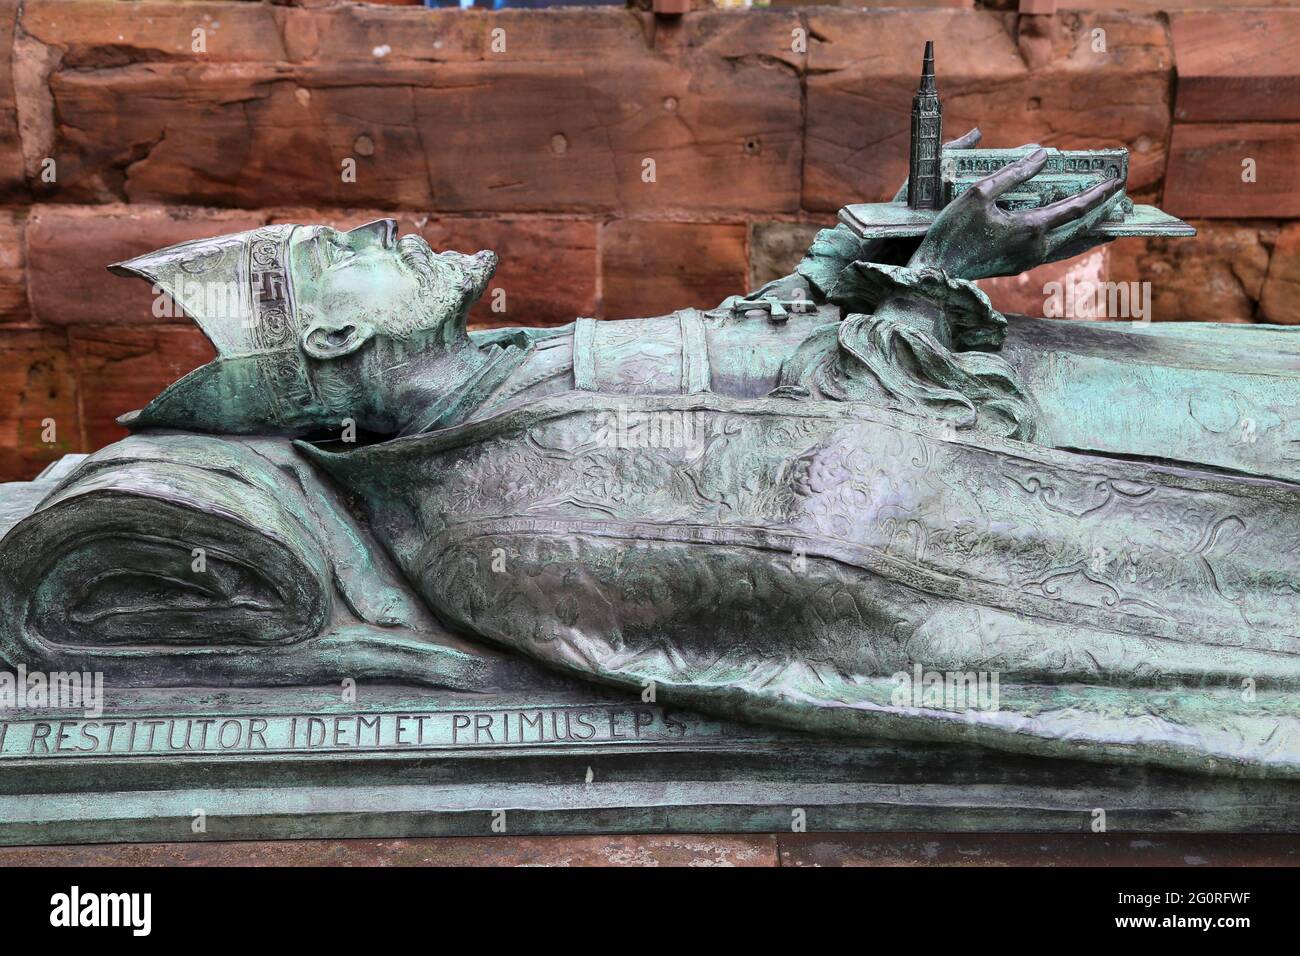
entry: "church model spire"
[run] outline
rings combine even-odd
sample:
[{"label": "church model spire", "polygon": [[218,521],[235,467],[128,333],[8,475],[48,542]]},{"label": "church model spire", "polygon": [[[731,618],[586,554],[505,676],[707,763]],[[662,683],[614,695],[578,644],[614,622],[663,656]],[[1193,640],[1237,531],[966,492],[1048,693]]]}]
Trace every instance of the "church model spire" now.
[{"label": "church model spire", "polygon": [[935,83],[933,51],[934,41],[927,41],[925,45],[922,73],[918,90],[912,103],[908,195],[908,206],[915,209],[937,209],[941,207],[939,165],[942,131],[942,107]]}]

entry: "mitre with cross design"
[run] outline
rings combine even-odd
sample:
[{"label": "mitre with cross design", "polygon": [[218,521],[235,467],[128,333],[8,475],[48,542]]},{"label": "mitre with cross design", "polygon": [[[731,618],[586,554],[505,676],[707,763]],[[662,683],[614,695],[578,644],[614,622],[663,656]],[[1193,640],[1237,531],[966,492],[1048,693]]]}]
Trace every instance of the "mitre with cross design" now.
[{"label": "mitre with cross design", "polygon": [[217,358],[180,379],[157,396],[144,409],[122,416],[118,421],[134,429],[150,427],[181,427],[207,431],[248,432],[280,431],[309,426],[325,409],[314,388],[297,342],[308,320],[295,303],[289,253],[295,225],[270,225],[243,232],[180,244],[108,266],[117,275],[144,277],[153,283],[155,294],[166,295],[200,327],[216,349]]}]

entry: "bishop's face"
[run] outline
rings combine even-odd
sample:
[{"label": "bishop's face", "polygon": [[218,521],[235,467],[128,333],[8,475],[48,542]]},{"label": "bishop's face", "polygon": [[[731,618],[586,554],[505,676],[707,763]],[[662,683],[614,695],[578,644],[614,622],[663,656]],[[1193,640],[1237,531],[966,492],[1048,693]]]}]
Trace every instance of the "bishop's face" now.
[{"label": "bishop's face", "polygon": [[345,232],[324,226],[299,227],[294,233],[291,247],[294,293],[299,308],[334,329],[361,328],[373,335],[396,339],[421,338],[423,333],[442,331],[457,327],[466,310],[483,294],[496,266],[496,254],[486,250],[470,256],[455,252],[434,253],[423,239],[412,234],[397,239],[397,222],[384,218]]},{"label": "bishop's face", "polygon": [[[448,366],[435,374],[438,383],[453,373],[466,373],[480,357],[463,330],[465,313],[485,289],[497,262],[493,252],[435,254],[419,236],[396,237],[396,221],[386,218],[346,232],[323,226],[278,225],[171,247],[111,267],[120,274],[145,277],[170,293],[214,341],[221,357],[173,384],[130,421],[132,427],[174,427],[228,433],[294,432],[332,426],[345,416],[376,432],[400,427],[402,407],[391,396],[407,391],[411,360],[416,356]],[[224,293],[210,301],[210,289]]]}]

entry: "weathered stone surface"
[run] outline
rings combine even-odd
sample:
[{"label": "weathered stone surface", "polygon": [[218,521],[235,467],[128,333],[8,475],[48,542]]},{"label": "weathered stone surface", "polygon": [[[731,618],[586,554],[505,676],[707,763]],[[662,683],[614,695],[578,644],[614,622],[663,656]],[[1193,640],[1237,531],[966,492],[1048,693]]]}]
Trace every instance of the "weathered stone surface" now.
[{"label": "weathered stone surface", "polygon": [[688,307],[712,308],[729,295],[743,291],[748,269],[746,253],[746,227],[742,224],[714,224],[620,221],[605,224],[601,229],[603,316],[609,318],[649,316]]},{"label": "weathered stone surface", "polygon": [[81,450],[82,445],[76,392],[64,333],[60,330],[0,326],[0,475],[7,480],[28,480],[48,464],[68,453]]},{"label": "weathered stone surface", "polygon": [[755,222],[750,225],[749,236],[749,277],[746,291],[758,288],[767,282],[791,273],[809,247],[817,231],[834,223],[828,220],[825,224],[794,222]]},{"label": "weathered stone surface", "polygon": [[[63,71],[51,76],[51,88],[61,122],[56,131],[56,149],[66,157],[58,191],[59,201],[134,201],[193,202],[252,207],[283,201],[358,206],[427,205],[431,199],[424,171],[425,154],[413,124],[409,78],[341,66],[300,76],[284,65],[260,64],[185,64],[136,64],[107,71]],[[344,159],[354,162],[356,182],[343,182]]]},{"label": "weathered stone surface", "polygon": [[1192,240],[1128,239],[1111,244],[1110,280],[1114,281],[1151,283],[1152,320],[1157,321],[1197,321],[1254,322],[1277,229],[1267,222],[1232,222],[1194,221],[1199,235]]},{"label": "weathered stone surface", "polygon": [[[867,16],[849,11],[818,11],[808,13],[810,32],[803,207],[830,212],[849,201],[880,201],[890,198],[906,175],[910,103],[919,69],[918,37],[934,38],[946,137],[952,138],[979,124],[985,132],[985,146],[1010,147],[1032,142],[1065,148],[1127,147],[1132,151],[1129,182],[1139,192],[1160,180],[1168,131],[1172,55],[1167,31],[1158,17],[1117,14],[1062,14],[1059,35],[1050,63],[1039,69],[1028,69],[1002,17],[989,11],[883,12]],[[1106,52],[1093,52],[1095,29],[1104,30]]]},{"label": "weathered stone surface", "polygon": [[792,11],[759,11],[746,15],[731,11],[714,11],[674,20],[655,19],[653,27],[653,38],[655,49],[667,55],[706,54],[733,61],[749,58],[756,61],[764,61],[774,68],[786,67],[803,72],[807,65],[806,45],[795,42],[802,36],[798,31],[806,29],[805,19]]},{"label": "weathered stone surface", "polygon": [[[696,31],[702,38],[667,56],[648,48],[636,17],[623,11],[581,11],[552,20],[545,14],[491,16],[418,10],[284,10],[287,60],[146,62],[144,55],[103,68],[57,69],[49,76],[57,122],[53,147],[63,158],[58,190],[60,200],[194,202],[251,207],[282,203],[452,211],[689,210],[694,213],[738,209],[793,211],[798,207],[802,112],[799,77],[793,67],[771,63],[772,30],[758,25],[748,46],[746,31]],[[504,29],[505,51],[491,52],[491,29]]]},{"label": "weathered stone surface", "polygon": [[1260,302],[1259,319],[1266,322],[1300,325],[1300,224],[1292,223],[1283,227],[1279,233],[1263,286]]},{"label": "weathered stone surface", "polygon": [[0,861],[8,865],[210,865],[451,866],[776,866],[776,836],[706,835],[665,835],[541,837],[459,837],[394,840],[304,840],[253,842],[169,843],[51,847],[0,848]]},{"label": "weathered stone surface", "polygon": [[20,4],[17,0],[0,0],[0,199],[20,198],[25,195],[27,188],[15,93],[15,69],[13,40]]},{"label": "weathered stone surface", "polygon": [[[1107,280],[1110,249],[1103,247],[1073,258],[1043,265],[1019,275],[979,280],[977,284],[988,294],[995,308],[1005,313],[1017,313],[1040,318],[1050,311],[1049,302],[1061,303],[1070,301],[1065,290],[1069,286],[1081,287],[1083,283],[1095,284]],[[1095,317],[1061,314],[1051,316],[1057,318],[1090,318]]]},{"label": "weathered stone surface", "polygon": [[1177,69],[1176,120],[1226,122],[1300,120],[1300,9],[1274,9],[1270,10],[1221,10],[1174,13],[1170,19]]},{"label": "weathered stone surface", "polygon": [[[804,7],[808,6],[827,7],[846,7],[858,9],[866,8],[870,9],[879,8],[926,9],[945,8],[964,9],[968,10],[974,7],[974,0],[772,0],[771,6],[782,7]],[[981,6],[991,6],[995,4],[991,2],[982,2]]]},{"label": "weathered stone surface", "polygon": [[116,424],[115,417],[142,407],[165,387],[193,369],[211,360],[216,353],[199,328],[189,325],[161,325],[138,327],[116,325],[98,326],[77,325],[69,330],[71,361],[80,390],[82,422],[85,448],[97,449],[127,436],[127,430]]},{"label": "weathered stone surface", "polygon": [[1237,0],[1070,0],[1068,6],[1073,9],[1108,10],[1123,10],[1139,12],[1154,12],[1210,10],[1239,11],[1242,7],[1257,8],[1281,8],[1297,6],[1297,0],[1252,0],[1246,5]]},{"label": "weathered stone surface", "polygon": [[465,218],[451,217],[430,220],[420,232],[435,250],[453,249],[468,252],[492,248],[500,257],[499,267],[484,296],[470,313],[471,324],[478,327],[509,325],[556,325],[573,321],[578,316],[594,314],[597,308],[597,223],[590,220]]},{"label": "weathered stone surface", "polygon": [[[254,63],[284,60],[285,53],[274,9],[263,4],[197,4],[143,3],[130,6],[87,0],[39,0],[24,4],[14,45],[17,112],[22,132],[23,163],[32,194],[61,201],[78,196],[100,202],[121,198],[121,190],[76,159],[62,144],[68,131],[56,117],[56,100],[52,88],[58,76],[75,72],[92,83],[97,78],[137,64],[184,63],[192,77],[219,63]],[[102,142],[104,149],[126,148],[128,164],[144,155],[141,146]],[[46,158],[56,161],[53,182],[43,176]],[[179,88],[170,97],[174,105],[185,99]],[[127,107],[124,119],[136,108]],[[113,117],[102,118],[111,125]]]},{"label": "weathered stone surface", "polygon": [[27,293],[25,239],[26,214],[16,210],[0,210],[0,325],[26,323],[30,317]]},{"label": "weathered stone surface", "polygon": [[188,208],[173,209],[144,206],[80,206],[40,205],[33,207],[27,226],[27,255],[33,319],[50,325],[103,324],[149,325],[180,320],[172,316],[154,314],[155,297],[147,282],[127,281],[106,271],[107,265],[175,243],[252,228],[266,221],[262,213]]},{"label": "weathered stone surface", "polygon": [[1300,152],[1300,123],[1272,123],[1200,124],[1176,124],[1173,130],[1164,193],[1164,209],[1181,217],[1239,218],[1244,217],[1300,217],[1300,168],[1295,161]]},{"label": "weathered stone surface", "polygon": [[288,58],[278,24],[285,12],[260,3],[195,3],[143,2],[126,5],[95,0],[28,0],[23,5],[21,21],[23,31],[34,41],[54,48],[64,68],[92,70],[143,62],[184,61],[197,63],[270,61]]},{"label": "weathered stone surface", "polygon": [[[542,11],[506,10],[494,12],[435,9],[412,12],[348,3],[317,10],[280,10],[289,58],[297,62],[381,59],[396,62],[406,60],[430,63],[500,61],[565,62],[605,57],[625,58],[645,55],[647,19],[622,9],[559,8]],[[494,36],[492,31],[500,29],[505,34]]]},{"label": "weathered stone surface", "polygon": [[430,217],[426,215],[418,215],[409,211],[372,209],[313,208],[293,206],[273,208],[264,212],[265,222],[273,224],[287,223],[308,224],[322,224],[341,230],[348,230],[380,218],[392,218],[397,222],[399,234],[420,233]]}]

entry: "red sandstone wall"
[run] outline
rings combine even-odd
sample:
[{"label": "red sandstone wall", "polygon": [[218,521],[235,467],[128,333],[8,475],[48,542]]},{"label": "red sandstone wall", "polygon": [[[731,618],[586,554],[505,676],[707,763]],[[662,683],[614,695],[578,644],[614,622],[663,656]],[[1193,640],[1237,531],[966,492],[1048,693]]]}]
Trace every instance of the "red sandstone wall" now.
[{"label": "red sandstone wall", "polygon": [[[103,265],[158,246],[271,221],[325,221],[347,226],[390,213],[438,247],[497,249],[504,261],[495,285],[506,293],[504,314],[479,306],[481,323],[559,323],[579,315],[628,316],[717,301],[791,265],[813,231],[846,202],[887,198],[905,174],[909,106],[923,39],[935,38],[949,133],[982,124],[988,145],[1128,146],[1134,194],[1196,222],[1202,236],[1179,243],[1130,240],[1109,247],[1110,278],[1151,282],[1155,320],[1300,321],[1300,8],[1192,9],[1182,0],[1083,3],[1090,9],[1020,17],[1011,9],[975,9],[961,0],[907,0],[905,9],[784,8],[743,12],[696,12],[675,20],[615,8],[481,14],[391,6],[77,0],[0,1],[0,480],[28,477],[65,452],[98,448],[124,434],[112,420],[212,354],[196,329],[152,314],[148,286],[108,276]],[[1032,311],[1042,300],[1042,279],[1000,287],[1005,306]],[[356,182],[344,182],[339,170],[347,157],[356,160]],[[1242,182],[1242,160],[1255,160],[1256,181]],[[505,52],[490,48],[496,28],[504,30]],[[655,161],[655,182],[642,181],[646,159]],[[204,51],[194,50],[194,29],[204,29]],[[51,418],[56,440],[41,440]]]}]

